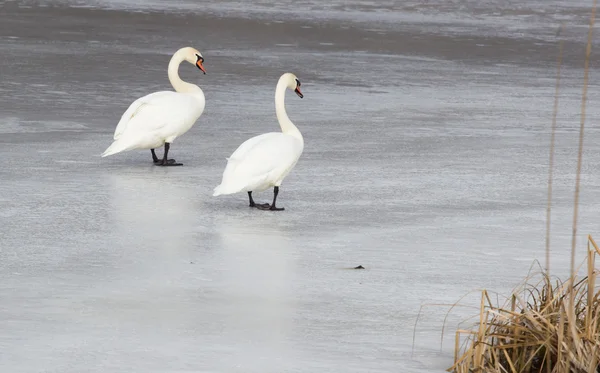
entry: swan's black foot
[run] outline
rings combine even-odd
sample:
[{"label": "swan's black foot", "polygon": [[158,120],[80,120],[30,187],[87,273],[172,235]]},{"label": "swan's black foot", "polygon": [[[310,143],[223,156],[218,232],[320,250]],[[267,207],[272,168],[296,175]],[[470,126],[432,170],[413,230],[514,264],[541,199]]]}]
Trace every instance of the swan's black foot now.
[{"label": "swan's black foot", "polygon": [[[155,160],[152,162],[156,165],[162,165],[163,161],[162,159],[158,160],[159,159]],[[170,163],[175,163],[177,162],[173,159],[168,159],[167,162]]]},{"label": "swan's black foot", "polygon": [[251,203],[250,202],[249,207],[253,207],[261,209],[268,209],[270,206],[271,205],[267,203],[261,204]]},{"label": "swan's black foot", "polygon": [[164,160],[160,160],[159,162],[154,163],[155,165],[160,166],[181,166],[184,164],[180,163],[176,163],[175,160],[174,160],[170,159],[172,160],[168,160],[167,159],[166,164]]},{"label": "swan's black foot", "polygon": [[153,160],[153,163],[158,166],[180,166],[184,165],[182,163],[178,163],[173,159],[168,159],[168,154],[170,147],[170,143],[166,142],[164,145],[164,154],[162,160],[157,157],[154,149],[150,149]]},{"label": "swan's black foot", "polygon": [[275,205],[271,206],[270,204],[266,203],[267,204],[256,205],[257,208],[262,210],[275,211],[282,211],[285,209],[282,207],[276,207]]}]

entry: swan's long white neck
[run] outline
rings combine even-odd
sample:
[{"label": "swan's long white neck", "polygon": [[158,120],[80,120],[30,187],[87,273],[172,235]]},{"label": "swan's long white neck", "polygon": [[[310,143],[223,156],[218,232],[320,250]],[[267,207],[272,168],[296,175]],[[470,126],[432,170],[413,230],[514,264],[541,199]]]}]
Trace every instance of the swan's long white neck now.
[{"label": "swan's long white neck", "polygon": [[181,62],[185,61],[185,57],[183,49],[180,49],[173,55],[169,63],[168,68],[168,77],[170,82],[175,90],[176,91],[182,93],[192,93],[201,89],[196,85],[183,81],[180,77],[178,73],[178,69]]},{"label": "swan's long white neck", "polygon": [[287,87],[286,79],[280,79],[276,87],[275,97],[276,115],[282,131],[283,133],[291,135],[298,138],[303,141],[302,135],[296,126],[292,122],[289,118],[286,111],[285,106],[285,95]]}]

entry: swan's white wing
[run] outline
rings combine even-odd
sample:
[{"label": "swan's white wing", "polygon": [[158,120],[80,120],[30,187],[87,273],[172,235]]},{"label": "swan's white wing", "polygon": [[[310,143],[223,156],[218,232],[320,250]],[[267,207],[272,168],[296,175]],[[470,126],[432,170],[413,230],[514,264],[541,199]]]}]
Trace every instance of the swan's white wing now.
[{"label": "swan's white wing", "polygon": [[253,137],[247,140],[238,147],[231,155],[227,160],[234,159],[242,159],[247,151],[251,149],[256,144],[265,138],[278,133],[274,132],[271,133],[267,133]]},{"label": "swan's white wing", "polygon": [[133,149],[151,149],[161,146],[166,142],[170,142],[190,129],[201,114],[204,108],[204,100],[202,96],[173,92],[161,92],[161,93],[143,101],[135,110],[127,121],[118,137],[101,156],[106,156]]},{"label": "swan's white wing", "polygon": [[168,96],[175,92],[167,91],[161,91],[146,95],[134,101],[124,113],[121,118],[115,130],[113,138],[117,140],[125,131],[129,122],[139,111],[143,106],[162,96]]},{"label": "swan's white wing", "polygon": [[251,139],[249,144],[244,143],[232,154],[224,171],[221,185],[214,190],[220,194],[233,193],[244,190],[261,190],[275,184],[283,179],[295,165],[303,150],[303,145],[300,140],[292,136],[281,133],[268,133]]},{"label": "swan's white wing", "polygon": [[202,113],[204,106],[197,99],[190,95],[176,92],[164,92],[145,101],[136,109],[132,116],[127,122],[125,129],[121,135],[125,137],[127,133],[138,136],[145,134],[150,134],[166,138],[176,137],[186,132]]}]

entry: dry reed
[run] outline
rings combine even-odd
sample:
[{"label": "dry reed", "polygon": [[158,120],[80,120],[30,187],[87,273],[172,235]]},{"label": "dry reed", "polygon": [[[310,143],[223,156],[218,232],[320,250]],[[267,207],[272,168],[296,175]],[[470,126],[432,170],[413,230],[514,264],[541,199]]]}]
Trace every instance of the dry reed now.
[{"label": "dry reed", "polygon": [[586,116],[587,92],[588,88],[589,66],[592,44],[593,31],[594,27],[597,4],[597,0],[594,0],[591,13],[588,34],[585,57],[584,78],[581,107],[580,126],[579,137],[578,156],[576,172],[576,180],[574,202],[573,222],[572,233],[571,260],[571,276],[574,276],[574,267],[576,246],[578,210],[579,206],[580,182],[583,150],[584,132],[584,128]]},{"label": "dry reed", "polygon": [[457,373],[480,372],[525,372],[555,373],[568,372],[600,372],[600,291],[596,287],[595,257],[600,254],[600,250],[592,238],[588,235],[587,266],[587,276],[580,280],[572,276],[565,282],[549,277],[546,272],[540,273],[541,278],[538,283],[532,283],[530,278],[521,288],[514,292],[507,303],[501,307],[494,305],[487,291],[482,292],[478,321],[475,330],[457,330],[455,342],[455,363],[448,371]]}]

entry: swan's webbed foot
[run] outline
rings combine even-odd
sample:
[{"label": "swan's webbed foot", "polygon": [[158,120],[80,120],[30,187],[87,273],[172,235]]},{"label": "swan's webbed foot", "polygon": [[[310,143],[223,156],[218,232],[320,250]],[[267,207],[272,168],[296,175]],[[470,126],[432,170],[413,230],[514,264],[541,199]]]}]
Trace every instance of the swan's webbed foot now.
[{"label": "swan's webbed foot", "polygon": [[255,203],[252,197],[252,192],[250,191],[248,192],[249,200],[249,205],[250,207],[254,207],[261,210],[270,211],[281,211],[285,209],[283,208],[278,208],[275,204],[279,188],[276,186],[274,189],[274,199],[272,204],[267,203],[261,204]]},{"label": "swan's webbed foot", "polygon": [[269,208],[270,206],[271,205],[267,203],[261,204],[254,203],[249,205],[251,207],[253,207],[264,210]]},{"label": "swan's webbed foot", "polygon": [[161,160],[157,162],[154,163],[155,165],[160,166],[181,166],[184,164],[180,163],[175,163],[177,162],[173,159],[170,159],[166,160]]},{"label": "swan's webbed foot", "polygon": [[285,209],[282,207],[276,207],[276,201],[279,191],[279,187],[275,185],[274,190],[274,196],[272,204],[264,203],[266,204],[254,204],[252,198],[251,193],[250,191],[249,193],[251,205],[252,204],[256,205],[253,207],[255,207],[261,210],[276,211],[282,211]]},{"label": "swan's webbed foot", "polygon": [[165,143],[165,148],[164,155],[163,159],[159,159],[156,155],[154,149],[150,149],[151,151],[152,156],[153,160],[153,163],[158,166],[181,166],[184,164],[180,163],[176,163],[176,159],[167,159],[168,157],[167,156],[170,148],[170,144],[169,143]]},{"label": "swan's webbed foot", "polygon": [[264,204],[256,205],[256,208],[266,211],[282,211],[286,209],[282,207],[276,207],[275,205],[271,205],[267,203]]},{"label": "swan's webbed foot", "polygon": [[[163,161],[162,159],[157,159],[152,162],[156,165],[162,165]],[[168,159],[167,162],[170,163],[176,163],[175,159]]]}]

